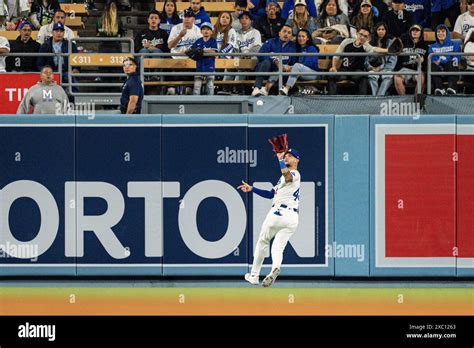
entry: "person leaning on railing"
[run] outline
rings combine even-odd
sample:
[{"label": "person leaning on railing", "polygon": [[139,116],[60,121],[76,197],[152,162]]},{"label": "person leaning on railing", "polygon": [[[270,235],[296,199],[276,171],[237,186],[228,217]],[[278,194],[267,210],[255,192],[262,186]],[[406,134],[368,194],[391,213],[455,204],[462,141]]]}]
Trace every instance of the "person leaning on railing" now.
[{"label": "person leaning on railing", "polygon": [[[358,82],[358,90],[360,95],[367,95],[368,89],[368,80],[366,75],[352,75],[351,72],[360,72],[365,71],[365,57],[361,55],[359,56],[334,56],[332,59],[332,65],[329,71],[332,72],[347,72],[347,74],[334,76],[329,77],[328,93],[332,95],[338,94],[338,89],[337,82],[343,80],[350,80]],[[386,53],[389,51],[385,48],[375,47],[370,44],[370,33],[369,28],[363,27],[357,31],[357,39],[345,39],[339,46],[336,51],[336,53]],[[342,64],[338,69],[338,66],[342,60]]]}]

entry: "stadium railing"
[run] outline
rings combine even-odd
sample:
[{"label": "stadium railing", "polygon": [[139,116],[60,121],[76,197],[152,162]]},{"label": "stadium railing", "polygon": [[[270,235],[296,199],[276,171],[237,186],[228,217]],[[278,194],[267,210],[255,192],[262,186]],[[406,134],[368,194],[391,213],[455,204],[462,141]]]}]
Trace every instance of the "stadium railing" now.
[{"label": "stadium railing", "polygon": [[431,95],[432,83],[432,76],[467,76],[474,76],[474,71],[470,70],[461,70],[449,72],[448,71],[436,72],[432,72],[431,61],[433,56],[474,56],[472,53],[457,52],[455,53],[448,53],[442,52],[444,53],[432,53],[428,55],[427,74],[427,90],[426,94]]}]

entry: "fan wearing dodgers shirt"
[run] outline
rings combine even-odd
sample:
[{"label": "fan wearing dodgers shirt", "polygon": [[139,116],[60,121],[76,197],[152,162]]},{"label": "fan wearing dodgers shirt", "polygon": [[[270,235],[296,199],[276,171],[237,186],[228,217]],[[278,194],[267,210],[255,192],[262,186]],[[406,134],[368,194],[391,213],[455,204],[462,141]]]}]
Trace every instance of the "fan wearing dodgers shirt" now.
[{"label": "fan wearing dodgers shirt", "polygon": [[271,240],[274,238],[271,250],[272,264],[272,270],[264,279],[262,283],[262,287],[268,287],[272,285],[279,274],[283,258],[283,252],[289,240],[296,230],[298,225],[298,208],[300,196],[301,175],[297,169],[300,158],[298,151],[290,148],[285,152],[276,153],[278,158],[282,175],[276,185],[271,191],[262,190],[251,186],[243,181],[238,188],[245,192],[253,192],[258,195],[268,199],[273,199],[272,206],[263,223],[259,237],[254,252],[254,258],[251,272],[245,275],[245,279],[252,285],[258,285],[261,268],[265,257],[265,253],[269,246]]},{"label": "fan wearing dodgers shirt", "polygon": [[[194,14],[192,9],[188,9],[184,11],[184,15],[183,22],[174,26],[171,30],[168,40],[168,46],[172,54],[173,53],[185,53],[193,45],[195,41],[202,37],[200,28],[195,25],[194,22],[195,21]],[[178,59],[184,59],[189,58],[184,55],[182,56],[173,56],[173,58]]]}]

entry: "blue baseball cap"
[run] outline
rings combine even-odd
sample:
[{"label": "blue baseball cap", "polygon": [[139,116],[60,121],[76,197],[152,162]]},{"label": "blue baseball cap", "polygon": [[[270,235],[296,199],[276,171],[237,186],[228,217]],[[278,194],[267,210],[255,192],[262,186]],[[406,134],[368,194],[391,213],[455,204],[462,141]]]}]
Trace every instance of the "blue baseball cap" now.
[{"label": "blue baseball cap", "polygon": [[61,23],[55,23],[53,26],[53,31],[57,30],[61,30],[64,31],[65,29],[64,25]]},{"label": "blue baseball cap", "polygon": [[214,30],[214,27],[212,23],[208,22],[205,22],[200,25],[201,30],[203,27],[207,27],[212,30]]},{"label": "blue baseball cap", "polygon": [[295,149],[291,148],[284,154],[290,154],[297,159],[300,160],[300,155],[298,151]]},{"label": "blue baseball cap", "polygon": [[20,30],[22,30],[25,26],[29,26],[31,29],[32,27],[31,23],[27,21],[24,21],[20,24],[19,29]]}]

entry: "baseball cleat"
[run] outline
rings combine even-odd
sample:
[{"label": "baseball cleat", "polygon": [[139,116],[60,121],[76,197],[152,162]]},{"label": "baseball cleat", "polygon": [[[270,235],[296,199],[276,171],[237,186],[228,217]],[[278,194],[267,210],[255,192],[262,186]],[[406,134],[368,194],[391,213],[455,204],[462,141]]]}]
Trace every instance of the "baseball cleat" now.
[{"label": "baseball cleat", "polygon": [[246,273],[244,277],[246,281],[253,285],[258,285],[259,283],[259,276],[257,275],[253,275],[249,273]]},{"label": "baseball cleat", "polygon": [[276,268],[272,270],[272,272],[268,275],[266,276],[262,283],[262,286],[265,287],[269,287],[273,284],[280,273],[280,269]]}]

